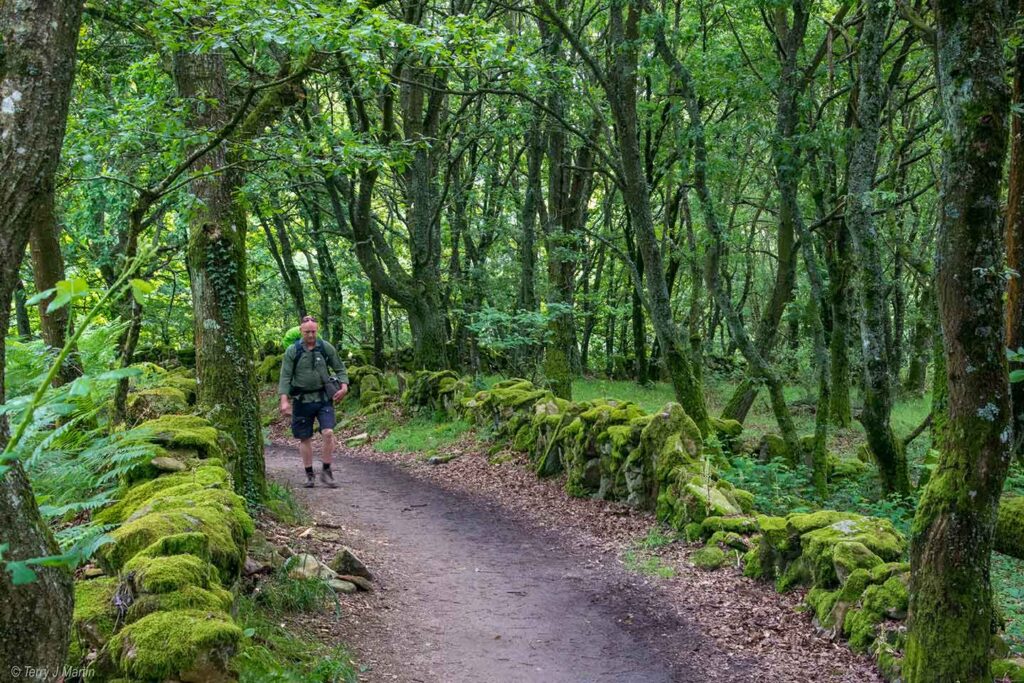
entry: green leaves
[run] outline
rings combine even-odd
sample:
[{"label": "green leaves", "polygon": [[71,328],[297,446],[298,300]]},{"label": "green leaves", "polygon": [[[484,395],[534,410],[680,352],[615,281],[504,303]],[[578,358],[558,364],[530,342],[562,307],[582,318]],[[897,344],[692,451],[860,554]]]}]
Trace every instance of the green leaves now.
[{"label": "green leaves", "polygon": [[88,296],[92,291],[88,283],[84,278],[77,277],[69,280],[60,280],[55,287],[38,293],[26,301],[26,305],[37,305],[51,296],[53,297],[46,309],[46,313],[51,313],[76,300]]},{"label": "green leaves", "polygon": [[151,282],[139,279],[132,279],[130,283],[132,294],[136,302],[142,305],[147,295],[151,294],[157,287]]}]

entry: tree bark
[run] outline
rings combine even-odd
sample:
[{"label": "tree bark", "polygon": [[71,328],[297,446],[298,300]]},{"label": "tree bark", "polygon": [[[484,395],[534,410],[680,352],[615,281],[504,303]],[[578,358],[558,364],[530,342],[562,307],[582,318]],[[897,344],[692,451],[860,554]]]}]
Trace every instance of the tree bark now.
[{"label": "tree bark", "polygon": [[870,448],[877,462],[882,485],[887,493],[909,494],[910,489],[907,462],[902,444],[892,430],[891,413],[894,400],[894,381],[889,347],[886,343],[886,295],[887,287],[877,226],[872,214],[874,207],[871,197],[877,165],[877,151],[882,110],[886,95],[881,69],[886,33],[892,6],[883,0],[872,0],[866,4],[866,13],[859,45],[858,105],[856,138],[851,150],[846,211],[846,221],[858,256],[860,277],[861,335],[864,372],[864,406],[861,416]]},{"label": "tree bark", "polygon": [[[0,209],[0,330],[8,330],[12,295],[19,281],[19,269],[29,237],[32,215],[41,201],[52,206],[55,174],[66,126],[82,7],[80,0],[24,0],[0,4]],[[6,677],[10,665],[24,665],[47,671],[46,681],[58,681],[66,658],[69,641],[73,595],[72,577],[65,567],[39,567],[35,582],[14,587],[10,573],[0,567],[0,657]],[[57,546],[38,509],[28,478],[17,460],[0,480],[0,543],[8,545],[4,555],[7,560],[23,560],[57,554]],[[6,351],[5,334],[0,336],[0,402],[5,399],[3,372]],[[7,442],[4,428],[0,442]]]},{"label": "tree bark", "polygon": [[[36,291],[41,292],[55,287],[58,282],[65,279],[65,266],[58,239],[59,228],[55,216],[54,198],[51,194],[38,201],[32,214],[29,244]],[[46,311],[53,295],[39,302],[40,331],[45,344],[50,348],[62,349],[69,330],[71,306],[64,306],[52,312]],[[55,380],[57,386],[71,382],[83,373],[77,353],[73,352],[67,358]]]},{"label": "tree bark", "polygon": [[[253,361],[252,331],[249,323],[245,243],[247,219],[235,197],[244,182],[238,167],[230,168],[227,143],[223,142],[196,163],[196,171],[206,166],[225,170],[190,181],[191,192],[198,200],[189,219],[189,237],[187,259],[192,291],[199,405],[215,424],[233,438],[236,450],[231,462],[236,490],[253,504],[261,503],[266,493],[262,430]],[[217,52],[201,54],[180,51],[174,58],[174,75],[179,95],[189,103],[188,127],[198,135],[222,127],[230,117],[227,75],[223,55]]]},{"label": "tree bark", "polygon": [[[1007,268],[1014,272],[1008,281],[1006,300],[1006,347],[1014,351],[1024,347],[1024,122],[1019,112],[1011,115],[1011,147],[1006,224]],[[1010,385],[1014,417],[1015,451],[1019,458],[1024,451],[1024,382],[1015,382]],[[1021,102],[1024,97],[1024,47],[1018,46],[1015,52],[1012,102]],[[1010,362],[1010,371],[1024,369],[1024,360]],[[1024,0],[1017,0],[1017,17],[1024,16]]]},{"label": "tree bark", "polygon": [[18,335],[21,340],[27,340],[31,338],[32,334],[32,329],[26,303],[27,298],[23,282],[19,279],[14,292],[16,320]]},{"label": "tree bark", "polygon": [[940,459],[919,503],[912,530],[911,551],[912,568],[907,645],[902,674],[909,683],[938,680],[990,681],[991,636],[995,622],[990,567],[997,508],[1012,454],[1012,417],[1004,345],[1003,279],[1005,224],[1000,209],[1000,188],[1007,144],[1010,94],[1004,80],[1002,6],[998,1],[967,3],[944,0],[936,4],[939,95],[944,118],[946,138],[940,184],[940,204],[936,276],[939,312],[943,331],[948,389],[948,421],[941,433]]}]

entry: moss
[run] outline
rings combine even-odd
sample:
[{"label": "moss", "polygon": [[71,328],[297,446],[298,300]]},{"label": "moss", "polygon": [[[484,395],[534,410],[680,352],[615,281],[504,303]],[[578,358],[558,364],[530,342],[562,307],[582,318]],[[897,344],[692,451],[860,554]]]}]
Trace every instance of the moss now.
[{"label": "moss", "polygon": [[807,594],[805,600],[815,613],[815,618],[818,624],[824,627],[830,612],[838,597],[838,591],[832,591],[822,588],[812,588]]},{"label": "moss", "polygon": [[[801,560],[806,563],[815,585],[830,587],[838,585],[840,578],[837,574],[835,546],[841,542],[861,544],[879,558],[876,562],[868,555],[858,554],[860,564],[854,566],[872,567],[884,560],[899,560],[906,548],[906,541],[888,520],[843,513],[841,517],[819,513],[811,513],[819,516],[814,523],[830,519],[836,520],[829,524],[803,533],[800,538],[803,556]],[[854,561],[854,555],[859,549],[853,544],[838,552],[840,561]],[[789,519],[790,527],[797,527],[794,518],[807,516],[791,515]],[[811,522],[805,518],[797,522],[805,528]]]},{"label": "moss", "polygon": [[765,578],[760,555],[759,548],[755,547],[743,555],[742,562],[744,576],[755,579],[760,579]]},{"label": "moss", "polygon": [[892,576],[909,572],[910,570],[910,564],[906,562],[891,562],[878,565],[870,570],[871,583],[883,583]]},{"label": "moss", "polygon": [[76,581],[74,585],[74,603],[73,620],[75,640],[80,644],[80,651],[83,656],[88,649],[100,649],[113,634],[118,614],[113,600],[119,581],[116,577],[103,577],[85,581]]},{"label": "moss", "polygon": [[283,352],[282,354],[266,356],[258,365],[256,369],[256,374],[257,380],[265,383],[276,382],[279,376],[280,371],[284,356]]},{"label": "moss", "polygon": [[163,537],[141,551],[137,556],[152,557],[157,557],[177,555],[192,555],[209,562],[210,554],[209,538],[205,533],[197,532],[187,532]]},{"label": "moss", "polygon": [[715,531],[707,542],[708,545],[717,545],[724,548],[731,548],[745,553],[749,548],[749,543],[741,536],[735,532],[727,531]]},{"label": "moss", "polygon": [[774,434],[767,434],[763,438],[759,449],[764,459],[769,460],[782,459],[789,462],[791,454],[784,440],[780,435]]},{"label": "moss", "polygon": [[193,555],[184,554],[161,557],[149,557],[137,555],[124,565],[122,572],[135,575],[133,581],[136,587],[145,593],[166,593],[182,589],[189,586],[208,588],[217,577],[214,568],[209,562]]},{"label": "moss", "polygon": [[880,558],[862,543],[855,541],[840,541],[834,545],[831,560],[834,568],[834,572],[839,582],[843,583],[854,570],[859,568],[869,570],[883,563]]},{"label": "moss", "polygon": [[736,439],[742,434],[743,428],[742,424],[738,421],[733,419],[714,417],[710,417],[709,420],[712,427],[723,441],[730,441]]},{"label": "moss", "polygon": [[1001,499],[998,511],[994,542],[995,551],[1024,560],[1024,496],[1006,496]]},{"label": "moss", "polygon": [[125,627],[113,637],[108,645],[108,653],[120,671],[129,676],[144,680],[182,679],[190,671],[211,666],[224,671],[242,636],[242,632],[225,613],[211,611],[177,610],[154,612]]},{"label": "moss", "polygon": [[182,415],[164,415],[159,418],[142,423],[138,428],[151,430],[154,434],[153,441],[168,448],[183,448],[196,450],[202,458],[212,457],[224,458],[224,448],[220,439],[225,438],[209,421],[201,417]]},{"label": "moss", "polygon": [[686,507],[689,517],[695,521],[702,520],[708,516],[739,516],[742,512],[738,505],[724,492],[713,484],[709,485],[698,477],[691,477],[682,490],[681,500]]},{"label": "moss", "polygon": [[702,569],[709,570],[713,570],[719,568],[726,561],[726,555],[721,549],[716,546],[706,546],[693,553],[690,557],[690,561],[696,566]]},{"label": "moss", "polygon": [[698,523],[688,523],[684,525],[683,530],[684,538],[689,542],[694,542],[703,538],[704,535],[702,525]]},{"label": "moss", "polygon": [[127,610],[124,623],[133,623],[152,613],[160,611],[196,610],[219,612],[230,612],[235,598],[231,592],[217,586],[202,588],[198,586],[186,586],[172,592],[164,593],[140,594]]},{"label": "moss", "polygon": [[175,388],[181,391],[185,396],[187,405],[191,406],[196,403],[198,388],[198,381],[193,377],[185,376],[177,374],[169,374],[160,381],[166,386]]},{"label": "moss", "polygon": [[150,420],[166,414],[184,413],[188,408],[187,397],[181,389],[169,386],[159,386],[131,392],[127,398],[127,407],[129,416],[133,421]]},{"label": "moss", "polygon": [[247,526],[240,525],[237,516],[209,507],[199,507],[192,509],[149,513],[124,524],[110,533],[113,542],[102,547],[97,554],[97,559],[108,572],[116,571],[137,554],[163,537],[188,532],[202,532],[209,538],[210,560],[220,571],[221,581],[226,585],[232,583],[240,571],[244,557],[245,541],[252,532],[252,523],[250,519]]},{"label": "moss", "polygon": [[717,531],[729,531],[747,535],[755,533],[759,530],[758,523],[755,518],[743,516],[737,517],[730,517],[712,516],[704,519],[701,524],[705,535],[710,535]]},{"label": "moss", "polygon": [[843,624],[843,632],[848,636],[851,648],[857,651],[864,651],[874,642],[878,629],[878,625],[887,618],[905,618],[908,601],[907,587],[899,577],[892,577],[883,584],[867,586],[861,599],[861,606],[848,612]]},{"label": "moss", "polygon": [[743,489],[734,488],[731,493],[733,498],[736,502],[744,514],[750,514],[754,512],[755,500],[754,494]]},{"label": "moss", "polygon": [[124,490],[117,503],[94,514],[94,521],[104,524],[123,522],[145,504],[159,494],[173,495],[186,491],[193,491],[199,489],[214,488],[229,489],[230,485],[229,475],[222,466],[203,466],[193,471],[168,474]]},{"label": "moss", "polygon": [[532,450],[537,438],[537,430],[531,423],[527,423],[520,426],[516,432],[513,441],[513,449],[522,452],[528,452]]}]

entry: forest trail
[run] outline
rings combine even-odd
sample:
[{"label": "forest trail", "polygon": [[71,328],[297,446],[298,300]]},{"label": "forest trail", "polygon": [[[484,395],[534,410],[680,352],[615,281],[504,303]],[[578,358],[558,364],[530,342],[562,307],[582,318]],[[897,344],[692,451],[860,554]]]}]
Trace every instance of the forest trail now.
[{"label": "forest trail", "polygon": [[336,459],[337,489],[302,489],[303,474],[295,448],[276,442],[266,453],[268,476],[292,489],[316,522],[345,529],[345,540],[359,552],[367,552],[385,608],[376,610],[377,627],[359,634],[335,633],[352,647],[358,662],[369,667],[362,680],[426,682],[495,681],[595,682],[746,681],[761,680],[751,659],[724,653],[694,625],[666,609],[658,593],[642,575],[626,571],[609,555],[579,549],[557,532],[512,517],[498,505],[415,476],[400,466],[344,451]]}]

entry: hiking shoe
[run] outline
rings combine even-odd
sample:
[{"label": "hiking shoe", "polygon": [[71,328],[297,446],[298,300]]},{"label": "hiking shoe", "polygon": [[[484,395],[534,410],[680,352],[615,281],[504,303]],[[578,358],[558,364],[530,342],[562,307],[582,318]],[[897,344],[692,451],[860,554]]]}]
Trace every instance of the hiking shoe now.
[{"label": "hiking shoe", "polygon": [[333,478],[333,473],[329,470],[321,470],[320,474],[320,478],[321,482],[329,488],[336,488],[337,486]]},{"label": "hiking shoe", "polygon": [[315,476],[311,473],[307,473],[306,479],[306,483],[304,485],[305,488],[313,488],[315,485]]}]

